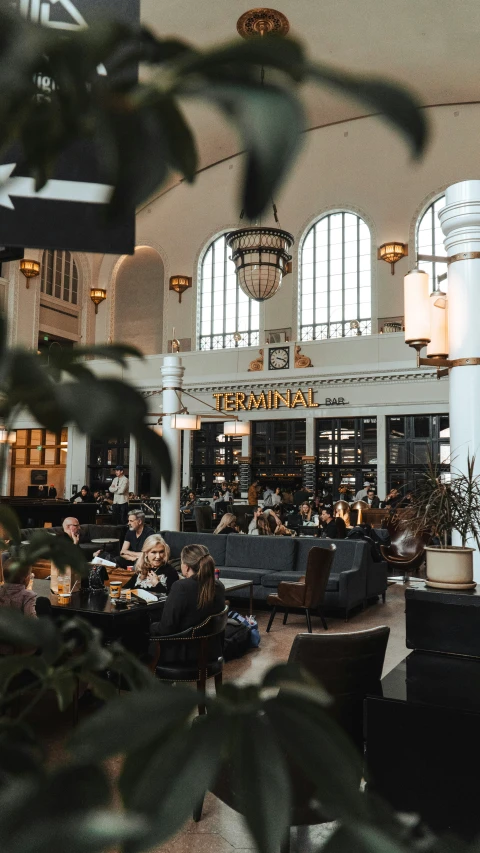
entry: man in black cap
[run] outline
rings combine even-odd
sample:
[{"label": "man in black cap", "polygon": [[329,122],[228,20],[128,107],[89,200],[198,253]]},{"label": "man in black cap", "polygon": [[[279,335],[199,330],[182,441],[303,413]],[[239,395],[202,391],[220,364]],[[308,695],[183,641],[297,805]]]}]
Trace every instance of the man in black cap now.
[{"label": "man in black cap", "polygon": [[331,505],[324,505],[321,515],[321,519],[324,535],[328,538],[334,539],[337,538],[337,526],[334,520],[333,515],[333,509]]},{"label": "man in black cap", "polygon": [[121,525],[126,525],[128,517],[128,505],[129,483],[128,479],[124,474],[124,467],[119,465],[115,469],[115,476],[109,488],[109,492],[113,494],[113,503],[112,512],[114,524]]}]

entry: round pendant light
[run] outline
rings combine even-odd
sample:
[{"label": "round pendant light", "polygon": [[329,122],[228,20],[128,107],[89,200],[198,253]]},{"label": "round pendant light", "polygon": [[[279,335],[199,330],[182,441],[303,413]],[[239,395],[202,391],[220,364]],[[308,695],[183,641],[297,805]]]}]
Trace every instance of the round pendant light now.
[{"label": "round pendant light", "polygon": [[291,271],[290,261],[292,257],[289,252],[294,242],[293,236],[289,233],[278,228],[270,227],[253,226],[236,230],[226,235],[226,243],[232,251],[232,259],[235,264],[238,284],[242,291],[250,298],[256,301],[261,302],[273,297],[280,287],[284,275]]}]

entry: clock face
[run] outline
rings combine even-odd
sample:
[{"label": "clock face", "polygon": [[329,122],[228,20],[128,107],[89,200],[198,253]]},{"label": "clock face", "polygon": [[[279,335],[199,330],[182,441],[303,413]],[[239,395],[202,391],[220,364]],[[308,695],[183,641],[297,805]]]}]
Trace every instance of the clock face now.
[{"label": "clock face", "polygon": [[278,347],[269,350],[269,369],[279,370],[280,369],[285,369],[289,367],[289,347]]}]

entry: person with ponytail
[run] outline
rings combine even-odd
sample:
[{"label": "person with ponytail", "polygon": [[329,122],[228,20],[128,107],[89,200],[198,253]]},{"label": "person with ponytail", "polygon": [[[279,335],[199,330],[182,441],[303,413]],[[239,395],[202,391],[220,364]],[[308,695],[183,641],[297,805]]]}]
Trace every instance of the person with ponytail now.
[{"label": "person with ponytail", "polygon": [[[202,545],[190,545],[183,548],[181,554],[181,571],[184,578],[173,585],[164,606],[161,621],[150,626],[151,635],[156,637],[177,634],[202,623],[208,616],[222,612],[225,606],[225,590],[221,582],[215,579],[215,563],[207,548]],[[193,648],[187,650],[184,645],[171,643],[169,648],[162,652],[162,659],[177,660],[196,660],[198,652]],[[221,656],[222,650],[219,639],[214,637],[210,642],[209,654],[214,658]]]}]

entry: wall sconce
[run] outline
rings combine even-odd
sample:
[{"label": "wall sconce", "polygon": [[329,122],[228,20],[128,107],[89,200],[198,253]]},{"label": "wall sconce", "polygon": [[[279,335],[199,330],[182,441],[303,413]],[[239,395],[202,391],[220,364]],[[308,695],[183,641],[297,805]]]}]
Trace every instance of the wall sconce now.
[{"label": "wall sconce", "polygon": [[20,269],[23,274],[26,278],[26,288],[29,289],[29,278],[37,277],[40,273],[40,263],[37,261],[24,258],[20,260]]},{"label": "wall sconce", "polygon": [[175,291],[179,296],[179,301],[181,304],[182,298],[182,294],[188,289],[192,286],[192,277],[185,276],[181,275],[170,276],[169,285],[169,289]]},{"label": "wall sconce", "polygon": [[106,299],[107,293],[106,289],[96,288],[90,288],[90,297],[92,301],[95,305],[95,314],[98,314],[98,305]]},{"label": "wall sconce", "polygon": [[391,264],[391,274],[394,275],[394,271],[395,263],[403,257],[408,256],[408,245],[398,242],[390,242],[381,245],[378,249],[377,258],[385,261]]}]

